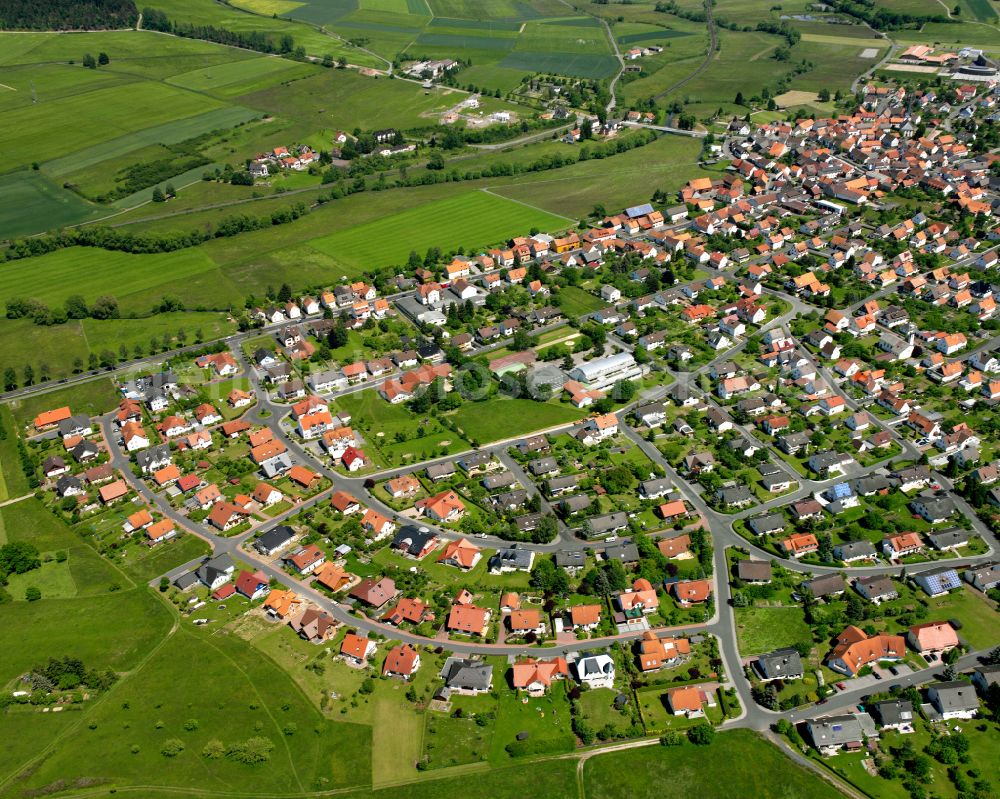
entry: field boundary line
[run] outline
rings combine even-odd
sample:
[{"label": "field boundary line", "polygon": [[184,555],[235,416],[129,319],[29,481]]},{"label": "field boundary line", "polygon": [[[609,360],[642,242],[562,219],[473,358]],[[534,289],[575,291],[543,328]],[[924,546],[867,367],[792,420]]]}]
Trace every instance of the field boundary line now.
[{"label": "field boundary line", "polygon": [[538,206],[493,192],[489,188],[483,187],[478,190],[498,198],[510,201],[535,210],[552,215],[576,224],[579,220],[559,214]]}]

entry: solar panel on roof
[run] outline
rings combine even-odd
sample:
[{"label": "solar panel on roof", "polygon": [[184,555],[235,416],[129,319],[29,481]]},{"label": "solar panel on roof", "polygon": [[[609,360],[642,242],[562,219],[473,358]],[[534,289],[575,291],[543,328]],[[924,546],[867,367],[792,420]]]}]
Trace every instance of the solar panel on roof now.
[{"label": "solar panel on roof", "polygon": [[642,205],[631,207],[626,209],[626,213],[629,218],[634,218],[647,215],[653,212],[653,208],[652,205],[647,203]]}]

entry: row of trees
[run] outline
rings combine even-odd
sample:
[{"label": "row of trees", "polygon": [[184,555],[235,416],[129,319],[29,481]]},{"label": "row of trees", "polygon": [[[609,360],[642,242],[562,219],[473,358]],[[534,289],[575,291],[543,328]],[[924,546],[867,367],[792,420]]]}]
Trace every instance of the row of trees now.
[{"label": "row of trees", "polygon": [[51,309],[45,304],[35,299],[15,297],[7,301],[6,308],[6,318],[11,319],[31,318],[35,324],[45,326],[64,323],[69,320],[91,318],[99,320],[115,319],[121,317],[117,299],[108,295],[97,297],[89,307],[83,295],[75,294],[67,298],[61,308]]},{"label": "row of trees", "polygon": [[298,202],[287,208],[277,209],[270,214],[258,217],[247,214],[235,215],[224,219],[214,228],[196,229],[187,233],[171,234],[135,234],[119,229],[102,226],[69,229],[58,233],[14,241],[6,252],[6,260],[16,260],[50,253],[67,247],[86,246],[138,254],[163,253],[196,246],[214,238],[224,238],[291,222],[308,213],[309,209],[305,203]]},{"label": "row of trees", "polygon": [[276,41],[271,35],[258,31],[233,31],[209,25],[199,25],[172,21],[164,11],[151,8],[143,8],[143,28],[164,32],[183,37],[199,39],[270,54],[279,54],[305,60],[306,54],[304,47],[295,45],[293,37],[288,34],[281,35]]}]

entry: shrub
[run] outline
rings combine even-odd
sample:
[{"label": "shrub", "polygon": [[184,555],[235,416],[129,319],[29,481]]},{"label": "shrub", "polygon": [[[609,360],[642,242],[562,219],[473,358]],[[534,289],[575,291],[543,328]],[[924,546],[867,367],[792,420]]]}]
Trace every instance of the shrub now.
[{"label": "shrub", "polygon": [[185,747],[182,740],[175,738],[165,741],[160,751],[163,756],[168,757],[175,757],[183,751]]},{"label": "shrub", "polygon": [[213,760],[221,759],[226,754],[226,750],[222,742],[216,739],[213,739],[206,743],[206,744],[202,751],[203,757]]},{"label": "shrub", "polygon": [[707,723],[700,723],[688,730],[688,737],[691,742],[697,745],[704,746],[711,744],[714,739],[715,731],[713,727]]},{"label": "shrub", "polygon": [[232,744],[226,749],[226,756],[230,759],[246,765],[257,765],[268,761],[274,745],[269,739],[259,736],[249,738],[243,742]]}]

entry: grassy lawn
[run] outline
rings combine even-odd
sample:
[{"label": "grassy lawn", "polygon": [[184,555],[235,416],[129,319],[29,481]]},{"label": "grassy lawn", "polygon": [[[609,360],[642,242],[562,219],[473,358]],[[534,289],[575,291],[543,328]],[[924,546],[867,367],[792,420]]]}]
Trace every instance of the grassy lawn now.
[{"label": "grassy lawn", "polygon": [[539,745],[540,740],[549,743],[551,752],[569,751],[575,746],[570,724],[570,707],[566,692],[566,681],[553,684],[545,696],[535,698],[521,697],[505,687],[501,689],[495,729],[489,761],[495,764],[509,763],[510,756],[504,747],[515,742],[518,734],[527,733],[529,742]]},{"label": "grassy lawn", "polygon": [[532,400],[515,398],[496,398],[484,402],[466,403],[450,416],[467,439],[480,445],[499,440],[521,436],[536,430],[574,422],[585,417],[586,413],[570,406],[553,402],[537,402]]},{"label": "grassy lawn", "polygon": [[[451,715],[429,710],[426,714],[424,736],[424,751],[429,768],[442,768],[485,761],[489,758],[494,731],[493,722],[480,727],[474,718],[475,714],[497,712],[497,702],[489,694],[476,697],[453,697]],[[454,714],[460,707],[463,716],[458,717]]]},{"label": "grassy lawn", "polygon": [[390,784],[406,779],[416,779],[418,775],[414,764],[420,759],[424,724],[422,716],[409,707],[403,707],[406,703],[403,697],[407,686],[397,679],[380,683],[374,702],[372,761],[372,771],[375,784]]},{"label": "grassy lawn", "polygon": [[210,554],[210,547],[205,541],[191,534],[183,534],[178,537],[152,548],[143,546],[132,550],[122,564],[123,570],[139,583],[147,582],[185,563]]},{"label": "grassy lawn", "polygon": [[601,688],[582,692],[580,697],[577,701],[581,714],[595,731],[607,727],[622,732],[631,728],[632,720],[630,716],[617,710],[612,703],[619,692],[613,689]]},{"label": "grassy lawn", "polygon": [[1000,615],[990,601],[986,599],[978,592],[963,583],[961,588],[941,597],[926,599],[930,610],[929,619],[955,619],[961,622],[962,628],[959,632],[960,637],[967,640],[973,649],[985,649],[996,645],[1000,628]]},{"label": "grassy lawn", "polygon": [[602,299],[591,293],[575,286],[567,286],[558,291],[561,302],[560,307],[565,316],[569,318],[579,317],[608,306]]},{"label": "grassy lawn", "polygon": [[14,418],[19,425],[31,424],[34,418],[41,412],[68,405],[75,414],[80,413],[95,415],[106,413],[118,404],[120,396],[110,378],[101,378],[16,401],[10,403]]},{"label": "grassy lawn", "polygon": [[[32,498],[1,508],[0,513],[6,538],[10,541],[26,541],[31,543],[42,553],[67,552],[69,572],[76,588],[73,595],[80,597],[97,595],[132,587],[132,582],[126,575],[99,555],[59,518],[50,512],[37,499]],[[27,584],[33,584],[30,579],[34,572],[30,572],[19,577],[27,580]]]},{"label": "grassy lawn", "polygon": [[15,601],[23,601],[25,597],[25,590],[32,586],[39,589],[43,598],[61,599],[75,596],[77,592],[69,561],[58,562],[53,560],[42,564],[40,568],[23,574],[14,574],[9,576],[6,590]]},{"label": "grassy lawn", "polygon": [[402,406],[389,404],[372,389],[343,396],[336,401],[336,405],[351,413],[353,426],[364,434],[366,440],[365,451],[376,463],[391,464],[405,463],[414,459],[423,460],[436,455],[462,451],[470,448],[468,442],[431,418],[422,418]]},{"label": "grassy lawn", "polygon": [[[53,779],[100,780],[111,778],[119,786],[137,783],[182,789],[203,785],[205,781],[247,791],[280,791],[294,785],[296,789],[364,785],[370,780],[370,739],[361,728],[338,728],[338,735],[270,659],[250,656],[250,646],[236,638],[199,633],[188,627],[178,632],[115,691],[114,701],[101,704],[87,715],[88,728],[74,738],[74,747],[58,750],[24,783],[24,788],[49,785]],[[229,745],[256,736],[264,738],[271,744],[269,760],[250,769],[228,757],[210,759],[201,752],[214,739]],[[159,752],[167,740],[181,740],[184,750],[171,759]]]},{"label": "grassy lawn", "polygon": [[110,668],[122,671],[134,667],[170,627],[171,619],[166,607],[145,588],[140,588],[95,596],[66,599],[42,599],[36,602],[11,602],[0,605],[0,626],[7,630],[17,630],[18,646],[0,649],[0,683],[4,683],[49,658],[70,654],[83,660],[89,668]]},{"label": "grassy lawn", "polygon": [[799,642],[810,642],[812,638],[811,632],[805,621],[802,609],[798,607],[753,607],[736,609],[736,625],[740,654],[744,656],[759,654],[783,647],[791,646]]},{"label": "grassy lawn", "polygon": [[668,784],[681,795],[731,799],[753,796],[763,799],[831,799],[842,796],[832,786],[790,761],[775,747],[748,730],[718,734],[711,745],[697,750],[687,743],[677,747],[651,747],[592,757],[584,765],[584,777],[588,795],[608,799],[653,799],[662,795],[663,785]]}]

